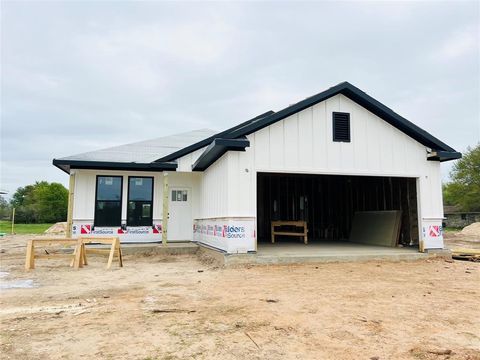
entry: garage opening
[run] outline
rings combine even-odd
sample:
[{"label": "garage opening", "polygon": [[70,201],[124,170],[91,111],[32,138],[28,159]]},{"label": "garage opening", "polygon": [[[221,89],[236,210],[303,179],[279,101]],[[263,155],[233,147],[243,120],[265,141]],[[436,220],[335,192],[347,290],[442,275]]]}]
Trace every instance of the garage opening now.
[{"label": "garage opening", "polygon": [[419,237],[416,178],[360,176],[314,175],[264,173],[257,173],[257,219],[258,245],[271,243],[272,235],[272,223],[286,223],[279,235],[275,235],[275,244],[286,242],[305,246],[301,236],[289,236],[285,233],[302,233],[302,227],[287,225],[294,221],[304,223],[308,230],[308,244],[320,244],[326,242],[357,241],[350,237],[355,216],[359,217],[363,212],[383,212],[397,210],[398,225],[397,240],[390,246],[399,247],[418,247]]}]

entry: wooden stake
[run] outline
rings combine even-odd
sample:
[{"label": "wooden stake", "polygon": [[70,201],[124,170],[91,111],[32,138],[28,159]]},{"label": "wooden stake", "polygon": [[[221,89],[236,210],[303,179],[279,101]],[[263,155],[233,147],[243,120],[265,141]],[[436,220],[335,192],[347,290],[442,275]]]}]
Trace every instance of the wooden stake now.
[{"label": "wooden stake", "polygon": [[26,256],[25,269],[27,270],[34,269],[34,249],[33,240],[29,240],[27,246]]},{"label": "wooden stake", "polygon": [[15,214],[15,208],[12,209],[12,214],[11,229],[11,233],[12,235],[14,234],[14,230]]}]

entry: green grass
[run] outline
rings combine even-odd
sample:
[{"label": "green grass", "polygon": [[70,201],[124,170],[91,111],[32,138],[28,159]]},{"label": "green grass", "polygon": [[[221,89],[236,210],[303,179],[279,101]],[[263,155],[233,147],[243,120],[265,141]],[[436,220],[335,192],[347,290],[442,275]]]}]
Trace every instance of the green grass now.
[{"label": "green grass", "polygon": [[[14,232],[17,234],[41,234],[51,226],[54,224],[14,224]],[[0,220],[0,233],[4,233],[11,234],[11,222],[4,220]]]},{"label": "green grass", "polygon": [[462,227],[444,227],[443,230],[445,232],[457,232],[462,230]]}]

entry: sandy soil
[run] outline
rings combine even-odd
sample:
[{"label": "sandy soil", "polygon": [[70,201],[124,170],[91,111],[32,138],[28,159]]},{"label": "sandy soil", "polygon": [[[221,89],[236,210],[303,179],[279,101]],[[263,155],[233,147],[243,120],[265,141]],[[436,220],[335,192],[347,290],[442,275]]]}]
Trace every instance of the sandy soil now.
[{"label": "sandy soil", "polygon": [[472,235],[474,234],[467,235],[459,231],[449,231],[444,234],[444,242],[446,247],[450,249],[459,248],[467,248],[480,249],[480,235]]},{"label": "sandy soil", "polygon": [[191,256],[152,257],[126,256],[124,268],[104,269],[106,259],[90,257],[90,266],[78,271],[68,268],[66,259],[38,261],[37,269],[28,273],[23,271],[25,235],[0,239],[1,270],[9,273],[2,280],[2,285],[33,282],[33,288],[2,289],[0,295],[0,358],[9,359],[480,359],[480,263],[439,260],[392,263],[373,262],[361,263],[220,268]]}]

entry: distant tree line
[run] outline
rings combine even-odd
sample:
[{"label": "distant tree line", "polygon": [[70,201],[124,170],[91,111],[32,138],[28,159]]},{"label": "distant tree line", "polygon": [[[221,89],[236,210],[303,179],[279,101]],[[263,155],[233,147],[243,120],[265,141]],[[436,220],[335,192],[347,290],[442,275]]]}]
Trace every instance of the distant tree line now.
[{"label": "distant tree line", "polygon": [[458,207],[460,211],[467,212],[475,212],[480,211],[480,143],[473,147],[474,148],[468,147],[462,158],[455,163],[450,174],[451,181],[443,185],[443,189],[444,205],[454,205]]},{"label": "distant tree line", "polygon": [[68,190],[62,184],[56,183],[49,183],[45,181],[41,181],[34,184],[23,187],[19,187],[13,195],[9,204],[4,198],[0,197],[0,215],[2,219],[8,218],[11,219],[12,208],[15,208],[15,223],[53,223],[63,221],[67,219],[68,197]]}]

